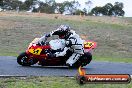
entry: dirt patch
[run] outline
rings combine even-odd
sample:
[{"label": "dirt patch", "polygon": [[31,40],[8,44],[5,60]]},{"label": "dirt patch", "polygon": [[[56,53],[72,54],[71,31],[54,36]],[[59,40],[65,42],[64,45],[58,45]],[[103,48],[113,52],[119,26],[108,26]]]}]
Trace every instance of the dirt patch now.
[{"label": "dirt patch", "polygon": [[2,20],[0,18],[0,30],[9,28],[14,26],[14,22],[10,21]]}]

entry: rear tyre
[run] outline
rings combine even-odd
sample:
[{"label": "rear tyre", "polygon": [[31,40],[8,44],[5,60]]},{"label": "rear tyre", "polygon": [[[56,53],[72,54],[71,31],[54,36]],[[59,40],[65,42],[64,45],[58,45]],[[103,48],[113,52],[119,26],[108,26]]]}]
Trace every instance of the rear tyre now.
[{"label": "rear tyre", "polygon": [[81,67],[85,66],[91,62],[92,58],[92,54],[88,52],[86,53],[82,56],[80,58],[74,65],[74,67],[78,68],[78,67],[82,66]]},{"label": "rear tyre", "polygon": [[81,61],[82,59],[82,66],[85,66],[91,62],[92,58],[92,54],[88,52],[84,54],[84,57],[83,55]]}]

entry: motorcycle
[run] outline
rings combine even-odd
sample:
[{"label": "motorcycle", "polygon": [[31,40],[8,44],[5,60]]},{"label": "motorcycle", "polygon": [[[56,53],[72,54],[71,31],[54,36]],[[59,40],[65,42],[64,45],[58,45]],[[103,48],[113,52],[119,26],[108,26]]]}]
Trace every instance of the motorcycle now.
[{"label": "motorcycle", "polygon": [[[45,39],[46,40],[42,42],[42,45],[38,45],[38,42],[40,38],[35,38],[29,45],[26,51],[20,54],[17,58],[17,63],[20,65],[25,66],[29,66],[33,65],[37,63],[40,65],[45,66],[66,66],[66,62],[68,58],[72,55],[72,52],[68,50],[66,54],[66,55],[58,57],[51,57],[50,55],[55,53],[60,49],[64,48],[65,46],[65,40],[61,39],[55,39],[48,41]],[[74,63],[72,67],[76,67],[76,68],[80,66],[85,66],[91,62],[92,58],[91,50],[92,51],[95,47],[96,49],[97,44],[96,42],[88,40],[84,40],[84,54]]]}]

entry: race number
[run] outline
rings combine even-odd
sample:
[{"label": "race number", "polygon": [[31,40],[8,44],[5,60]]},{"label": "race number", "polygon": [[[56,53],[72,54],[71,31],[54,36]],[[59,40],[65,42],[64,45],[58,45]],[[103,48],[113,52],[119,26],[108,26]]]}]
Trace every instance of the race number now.
[{"label": "race number", "polygon": [[84,42],[84,47],[86,48],[90,48],[95,44],[92,42]]},{"label": "race number", "polygon": [[29,52],[35,55],[40,55],[40,54],[42,50],[41,48],[36,48],[38,49],[29,49]]}]

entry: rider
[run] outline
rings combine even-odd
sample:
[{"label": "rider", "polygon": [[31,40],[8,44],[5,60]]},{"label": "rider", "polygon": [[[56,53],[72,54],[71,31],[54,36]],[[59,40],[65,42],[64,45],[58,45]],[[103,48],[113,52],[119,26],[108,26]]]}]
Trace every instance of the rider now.
[{"label": "rider", "polygon": [[39,40],[45,40],[45,37],[46,37],[47,38],[52,36],[53,35],[58,35],[60,39],[65,39],[66,45],[66,46],[63,50],[59,50],[61,51],[55,53],[55,57],[64,56],[66,54],[67,50],[69,50],[73,52],[73,53],[66,62],[67,65],[72,66],[80,57],[80,56],[84,54],[83,41],[79,36],[79,35],[74,32],[76,31],[70,30],[70,27],[66,25],[61,25],[59,28],[53,31],[48,34],[45,35],[47,36],[43,37]]}]

